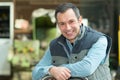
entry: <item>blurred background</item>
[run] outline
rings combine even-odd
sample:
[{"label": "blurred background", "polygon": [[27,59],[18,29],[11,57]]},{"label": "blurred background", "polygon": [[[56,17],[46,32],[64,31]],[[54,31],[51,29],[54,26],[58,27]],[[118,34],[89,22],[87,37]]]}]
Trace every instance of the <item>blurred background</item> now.
[{"label": "blurred background", "polygon": [[83,18],[83,23],[86,25],[91,27],[112,37],[112,48],[110,54],[110,67],[113,80],[120,80],[120,0],[0,0],[0,80],[32,80],[31,78],[31,74],[32,70],[37,62],[40,60],[44,53],[44,52],[48,46],[49,42],[56,37],[60,35],[60,32],[57,27],[54,15],[55,10],[56,6],[60,4],[61,3],[70,2],[75,4],[80,10],[80,12]]}]

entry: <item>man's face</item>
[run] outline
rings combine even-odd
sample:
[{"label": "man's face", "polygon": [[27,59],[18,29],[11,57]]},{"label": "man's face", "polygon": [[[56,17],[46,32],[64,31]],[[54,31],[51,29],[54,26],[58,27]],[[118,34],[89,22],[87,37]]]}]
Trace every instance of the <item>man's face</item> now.
[{"label": "man's face", "polygon": [[80,31],[81,18],[78,19],[75,14],[73,10],[71,9],[69,9],[63,13],[58,13],[57,16],[57,23],[61,32],[63,35],[63,36],[67,38],[71,43],[74,42],[75,38],[76,38]]}]

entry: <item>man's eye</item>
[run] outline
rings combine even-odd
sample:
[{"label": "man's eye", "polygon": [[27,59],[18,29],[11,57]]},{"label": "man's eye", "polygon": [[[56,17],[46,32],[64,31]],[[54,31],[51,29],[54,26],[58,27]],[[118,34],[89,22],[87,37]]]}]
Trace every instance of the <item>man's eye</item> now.
[{"label": "man's eye", "polygon": [[58,23],[58,25],[63,26],[65,24],[63,23]]},{"label": "man's eye", "polygon": [[69,23],[71,24],[75,22],[76,21],[71,20]]}]

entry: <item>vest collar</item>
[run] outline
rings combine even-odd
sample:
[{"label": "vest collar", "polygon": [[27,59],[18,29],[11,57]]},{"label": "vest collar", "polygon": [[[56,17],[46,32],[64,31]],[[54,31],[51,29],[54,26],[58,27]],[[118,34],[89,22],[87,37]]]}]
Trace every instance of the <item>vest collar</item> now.
[{"label": "vest collar", "polygon": [[85,31],[85,26],[82,24],[80,27],[80,32],[75,41],[82,39],[84,35]]}]

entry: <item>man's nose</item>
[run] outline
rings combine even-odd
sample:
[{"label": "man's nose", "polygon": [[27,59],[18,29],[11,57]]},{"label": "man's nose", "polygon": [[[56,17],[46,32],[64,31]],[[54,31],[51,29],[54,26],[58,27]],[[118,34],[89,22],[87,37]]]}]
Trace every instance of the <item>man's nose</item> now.
[{"label": "man's nose", "polygon": [[66,29],[69,30],[71,29],[71,27],[67,22],[66,27]]}]

